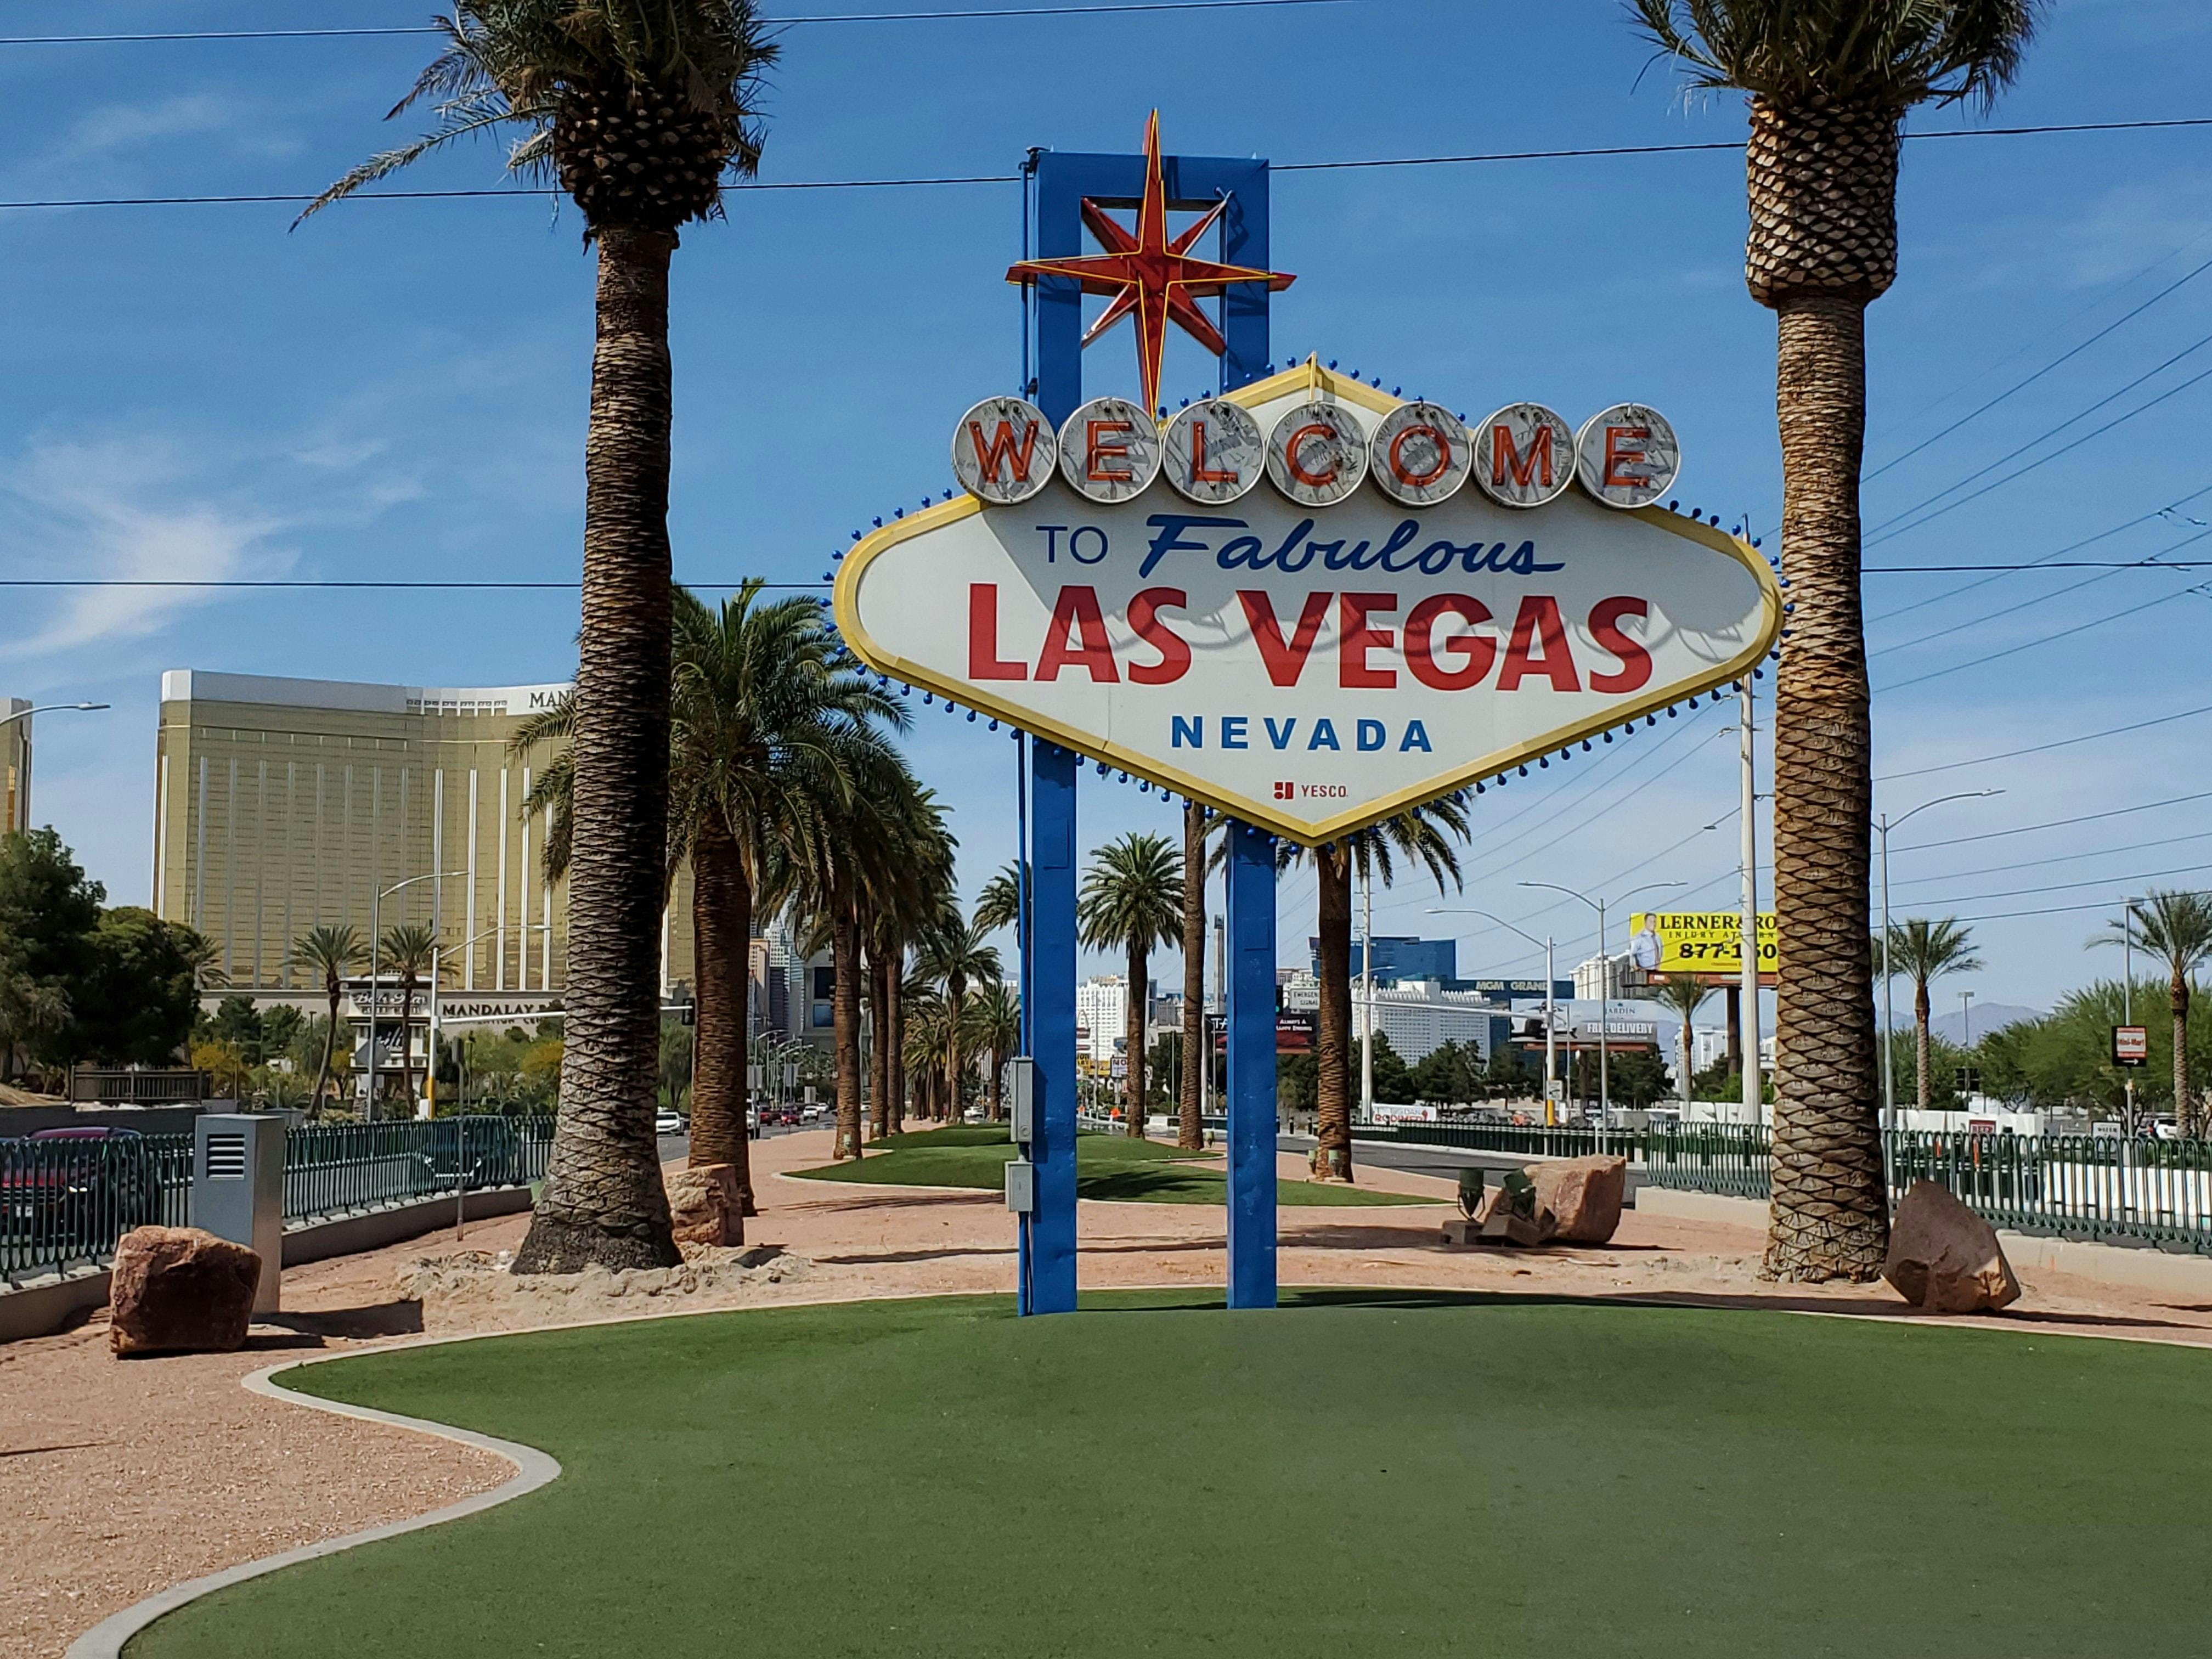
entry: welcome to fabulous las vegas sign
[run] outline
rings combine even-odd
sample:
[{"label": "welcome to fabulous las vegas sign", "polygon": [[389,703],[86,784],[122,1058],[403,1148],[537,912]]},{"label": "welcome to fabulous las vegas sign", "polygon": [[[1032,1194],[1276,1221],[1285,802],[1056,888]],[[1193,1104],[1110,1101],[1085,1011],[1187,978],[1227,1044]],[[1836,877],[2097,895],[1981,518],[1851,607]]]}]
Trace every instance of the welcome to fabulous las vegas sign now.
[{"label": "welcome to fabulous las vegas sign", "polygon": [[1094,399],[1057,429],[1021,398],[987,398],[958,422],[951,457],[963,495],[884,526],[847,556],[836,584],[836,615],[848,644],[872,666],[1300,842],[1316,845],[1741,678],[1770,650],[1783,617],[1779,590],[1765,562],[1737,538],[1656,506],[1679,466],[1674,433],[1654,410],[1621,404],[1574,427],[1540,404],[1512,404],[1472,428],[1435,404],[1402,401],[1310,362],[1157,422],[1124,399]]}]

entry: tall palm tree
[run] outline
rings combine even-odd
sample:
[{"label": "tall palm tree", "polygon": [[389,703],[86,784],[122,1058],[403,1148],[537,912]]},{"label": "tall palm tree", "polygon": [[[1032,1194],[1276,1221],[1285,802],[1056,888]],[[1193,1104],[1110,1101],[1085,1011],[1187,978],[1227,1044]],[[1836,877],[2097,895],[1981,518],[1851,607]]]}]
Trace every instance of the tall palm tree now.
[{"label": "tall palm tree", "polygon": [[[2212,957],[2212,899],[2201,891],[2152,891],[2143,902],[2130,904],[2132,941],[2169,968],[2169,1005],[2173,1041],[2172,1081],[2177,1126],[2184,1135],[2197,1134],[2203,1126],[2191,1081],[2186,1049],[2187,1028],[2195,971]],[[2122,945],[2127,936],[2117,921],[2091,943],[2101,945]]]},{"label": "tall palm tree", "polygon": [[380,970],[397,974],[400,981],[399,1061],[396,1091],[403,1102],[412,1099],[410,1025],[413,997],[422,978],[430,972],[439,946],[434,929],[427,924],[399,924],[386,929],[380,943]]},{"label": "tall palm tree", "polygon": [[1003,1077],[1006,1060],[1018,1048],[1020,1040],[1020,1014],[1018,996],[1002,981],[991,981],[976,991],[969,1003],[965,1043],[985,1056],[988,1067],[987,1083],[989,1117],[994,1122],[1004,1120]]},{"label": "tall palm tree", "polygon": [[1125,1109],[1128,1135],[1142,1139],[1146,1133],[1146,1037],[1149,1005],[1149,954],[1152,945],[1179,944],[1184,926],[1185,880],[1178,850],[1167,836],[1132,832],[1097,849],[1084,878],[1077,908],[1079,938],[1088,949],[1122,951],[1125,957]]},{"label": "tall palm tree", "polygon": [[942,1117],[940,1073],[948,1043],[949,1017],[943,1000],[919,975],[906,988],[905,1006],[908,1010],[902,1043],[903,1062],[915,1081],[918,1106],[927,1121]]},{"label": "tall palm tree", "polygon": [[1783,948],[1775,1041],[1784,1060],[1776,1093],[1772,1204],[1763,1273],[1784,1280],[1872,1279],[1884,1264],[1888,1224],[1875,1071],[1868,897],[1871,812],[1869,696],[1862,610],[1859,486],[1865,419],[1864,309],[1892,285],[1897,265],[1895,200],[1902,118],[1922,102],[1990,101],[2014,76],[2040,11],[2039,0],[1631,0],[1644,33],[1683,64],[1692,86],[1749,94],[1747,283],[1753,297],[1778,313],[1778,410],[1784,471],[1783,566],[1794,605],[1780,665],[1775,716],[1775,886]]},{"label": "tall palm tree", "polygon": [[[673,600],[666,893],[681,863],[690,860],[697,1018],[690,1164],[732,1166],[749,1214],[755,1213],[745,1121],[750,951],[762,866],[772,848],[800,842],[850,797],[859,769],[880,763],[890,752],[884,730],[905,726],[905,707],[859,671],[811,599],[762,600],[763,583],[753,579],[716,607],[678,587]],[[557,753],[536,778],[521,811],[548,818],[543,860],[549,880],[566,875],[572,844],[573,748]],[[509,746],[520,751],[574,736],[577,703],[573,694],[520,726]]]},{"label": "tall palm tree", "polygon": [[905,800],[905,810],[892,827],[871,892],[872,911],[866,931],[870,994],[874,1026],[872,1133],[879,1139],[902,1127],[905,1079],[902,1031],[904,975],[909,945],[951,902],[954,842],[944,827],[943,812],[931,791],[917,789]]},{"label": "tall palm tree", "polygon": [[1944,974],[1978,971],[1984,964],[1971,942],[1970,929],[1949,918],[1938,921],[1914,919],[1890,925],[1886,953],[1892,972],[1906,975],[1914,984],[1917,1109],[1929,1110],[1931,1098],[1930,982]]},{"label": "tall palm tree", "polygon": [[1182,947],[1183,974],[1182,1065],[1178,1094],[1178,1148],[1196,1149],[1203,1147],[1201,1067],[1212,1064],[1205,1024],[1205,972],[1207,918],[1205,902],[1207,836],[1218,817],[1199,801],[1186,800],[1184,811]]},{"label": "tall palm tree", "polygon": [[289,964],[307,969],[321,979],[327,1006],[326,1032],[315,1085],[309,1103],[309,1118],[319,1119],[331,1075],[336,1045],[343,979],[365,959],[367,952],[356,927],[350,924],[313,926],[294,941],[286,958]]},{"label": "tall palm tree", "polygon": [[961,918],[956,907],[945,912],[921,939],[917,963],[922,974],[942,990],[946,1010],[945,1069],[948,1085],[948,1119],[958,1121],[965,1069],[971,1057],[965,1051],[964,1008],[971,985],[995,981],[1001,977],[1002,963],[996,948],[986,943],[986,930]]},{"label": "tall palm tree", "polygon": [[1695,1015],[1711,994],[1711,988],[1690,974],[1673,973],[1659,976],[1657,1000],[1677,1014],[1680,1022],[1680,1093],[1686,1108],[1691,1101],[1694,1047],[1692,1023]]},{"label": "tall palm tree", "polygon": [[598,254],[597,329],[586,453],[586,495],[565,1030],[559,1118],[543,1189],[515,1265],[523,1273],[673,1265],[677,1261],[653,1132],[659,1016],[659,926],[665,861],[672,583],[667,515],[672,404],[667,278],[682,225],[720,215],[722,173],[756,170],[763,137],[755,117],[763,73],[777,54],[750,0],[457,0],[453,15],[437,20],[447,46],[392,112],[432,100],[433,131],[353,169],[309,206],[310,213],[458,139],[507,127],[521,134],[507,155],[511,171],[559,185],[574,202]]},{"label": "tall palm tree", "polygon": [[1352,1182],[1350,1070],[1352,1037],[1350,980],[1352,880],[1355,869],[1387,887],[1393,883],[1399,859],[1423,866],[1443,893],[1448,879],[1456,890],[1462,878],[1455,843],[1465,841],[1468,824],[1463,801],[1456,795],[1437,799],[1321,848],[1307,849],[1284,843],[1277,854],[1280,868],[1312,858],[1316,872],[1319,986],[1316,1042],[1316,1144],[1312,1157],[1312,1173],[1318,1181]]}]

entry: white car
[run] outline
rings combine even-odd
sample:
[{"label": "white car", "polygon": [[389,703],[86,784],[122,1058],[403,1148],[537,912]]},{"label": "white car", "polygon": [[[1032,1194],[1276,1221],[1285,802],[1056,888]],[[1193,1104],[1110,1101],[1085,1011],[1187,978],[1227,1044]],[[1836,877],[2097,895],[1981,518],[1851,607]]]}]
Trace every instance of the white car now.
[{"label": "white car", "polygon": [[657,1136],[674,1136],[685,1133],[688,1127],[684,1119],[673,1111],[663,1110],[657,1114],[655,1128]]}]

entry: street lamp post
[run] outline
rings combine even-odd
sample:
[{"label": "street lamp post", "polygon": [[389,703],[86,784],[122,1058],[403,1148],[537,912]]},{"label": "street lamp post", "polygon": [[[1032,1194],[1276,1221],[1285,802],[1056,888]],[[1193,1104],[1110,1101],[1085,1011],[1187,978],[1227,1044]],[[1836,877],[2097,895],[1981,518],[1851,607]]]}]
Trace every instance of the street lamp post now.
[{"label": "street lamp post", "polygon": [[[27,720],[37,714],[58,712],[87,712],[108,709],[111,705],[88,702],[71,704],[33,706],[0,715],[0,728],[18,720]],[[20,799],[23,823],[28,828],[27,769],[25,783]],[[0,831],[3,831],[11,826],[0,821]]]},{"label": "street lamp post", "polygon": [[[375,1117],[379,1066],[377,1047],[379,953],[380,946],[380,904],[383,898],[423,881],[462,877],[468,873],[465,870],[428,873],[409,878],[373,894],[368,1006],[368,1065],[366,1103],[370,1121]],[[403,1087],[407,1069],[403,1048]],[[403,1018],[403,1046],[407,1041]]]},{"label": "street lamp post", "polygon": [[1887,836],[1890,830],[1929,808],[1951,801],[1986,797],[2005,793],[2000,788],[1956,793],[1924,802],[1893,820],[1885,814],[1878,817],[1875,823],[1879,845],[1882,918],[1881,935],[1883,1016],[1881,1050],[1884,1127],[1893,1128],[1897,1125],[1892,1057],[1893,1006],[1892,1000],[1891,923],[1887,863]]},{"label": "street lamp post", "polygon": [[1545,1105],[1547,1126],[1553,1122],[1557,1092],[1555,975],[1554,941],[1549,935],[1540,940],[1518,927],[1486,910],[1459,907],[1428,907],[1426,915],[1472,915],[1480,916],[1544,949],[1546,966],[1545,1017],[1546,1049],[1545,1083]]},{"label": "street lamp post", "polygon": [[[1578,900],[1595,910],[1598,918],[1598,932],[1601,1002],[1599,1025],[1601,1077],[1601,1109],[1603,1123],[1610,1124],[1608,1056],[1610,968],[1607,941],[1607,902],[1602,898],[1592,900],[1572,889],[1548,882],[1522,881],[1518,885],[1556,890]],[[1647,884],[1620,896],[1614,902],[1645,891],[1686,885],[1680,880]]]}]

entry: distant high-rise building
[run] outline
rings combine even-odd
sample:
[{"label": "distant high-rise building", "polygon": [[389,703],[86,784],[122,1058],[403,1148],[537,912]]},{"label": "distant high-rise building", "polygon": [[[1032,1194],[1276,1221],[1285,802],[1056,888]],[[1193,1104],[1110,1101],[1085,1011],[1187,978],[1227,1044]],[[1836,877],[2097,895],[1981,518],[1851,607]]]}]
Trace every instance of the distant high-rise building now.
[{"label": "distant high-rise building", "polygon": [[29,701],[0,696],[0,833],[29,830],[29,793],[33,737]]},{"label": "distant high-rise building", "polygon": [[[469,689],[364,684],[183,670],[163,674],[156,763],[153,896],[157,914],[194,927],[210,941],[228,989],[274,999],[313,994],[308,975],[286,963],[291,942],[315,924],[353,924],[366,939],[372,925],[429,924],[447,946],[442,994],[519,1012],[559,1000],[567,962],[565,887],[544,877],[544,815],[524,816],[523,804],[552,750],[513,755],[507,746],[523,720],[553,705],[568,688],[561,684]],[[692,981],[689,880],[679,880],[663,924],[664,986]]]},{"label": "distant high-rise building", "polygon": [[[1456,941],[1452,939],[1427,939],[1413,937],[1376,935],[1372,940],[1375,961],[1374,977],[1378,982],[1393,982],[1402,980],[1434,980],[1448,982],[1456,979]],[[1364,943],[1355,936],[1350,945],[1350,972],[1356,977],[1363,973]],[[1314,974],[1320,975],[1320,939],[1314,936],[1309,939]]]}]

